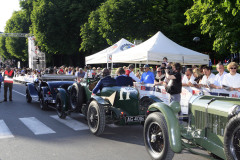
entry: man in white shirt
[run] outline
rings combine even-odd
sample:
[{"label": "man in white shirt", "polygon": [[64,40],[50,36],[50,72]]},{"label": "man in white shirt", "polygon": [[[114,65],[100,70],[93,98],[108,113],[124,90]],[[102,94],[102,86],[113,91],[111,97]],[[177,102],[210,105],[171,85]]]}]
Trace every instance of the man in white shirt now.
[{"label": "man in white shirt", "polygon": [[206,67],[203,67],[203,71],[204,75],[200,83],[201,86],[203,87],[207,87],[211,84],[214,84],[215,80],[215,75],[213,73],[212,74],[210,68],[208,66],[204,66]]},{"label": "man in white shirt", "polygon": [[224,65],[222,63],[218,63],[216,66],[216,68],[219,73],[216,75],[214,81],[215,79],[214,84],[211,84],[211,87],[218,89],[221,89],[222,88],[222,84],[225,73],[226,74],[228,73],[224,71]]},{"label": "man in white shirt", "polygon": [[134,66],[133,64],[130,64],[128,68],[128,69],[125,70],[125,74],[130,77],[136,82],[140,82],[140,79],[136,77],[133,71],[135,67]]},{"label": "man in white shirt", "polygon": [[184,76],[183,77],[182,82],[182,86],[192,86],[190,85],[194,83],[194,81],[195,77],[193,76],[192,69],[191,68],[187,68],[187,69]]}]

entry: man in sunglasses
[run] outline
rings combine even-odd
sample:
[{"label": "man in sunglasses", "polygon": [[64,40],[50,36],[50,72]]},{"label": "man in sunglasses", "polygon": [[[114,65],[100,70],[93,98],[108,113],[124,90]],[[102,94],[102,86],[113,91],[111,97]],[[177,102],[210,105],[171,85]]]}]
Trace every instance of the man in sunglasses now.
[{"label": "man in sunglasses", "polygon": [[145,66],[143,67],[145,72],[142,74],[141,78],[140,83],[145,84],[154,84],[154,79],[155,79],[154,75],[150,70],[150,68],[148,64],[145,64],[147,65],[143,65]]},{"label": "man in sunglasses", "polygon": [[224,76],[223,80],[222,85],[224,85],[231,88],[229,89],[232,91],[239,91],[240,93],[240,75],[238,72],[237,74],[238,64],[234,62],[232,62],[228,64],[227,68],[229,71],[229,73]]},{"label": "man in sunglasses", "polygon": [[192,69],[191,68],[187,68],[184,76],[183,77],[182,82],[182,86],[191,86],[194,82],[195,77],[193,75]]}]

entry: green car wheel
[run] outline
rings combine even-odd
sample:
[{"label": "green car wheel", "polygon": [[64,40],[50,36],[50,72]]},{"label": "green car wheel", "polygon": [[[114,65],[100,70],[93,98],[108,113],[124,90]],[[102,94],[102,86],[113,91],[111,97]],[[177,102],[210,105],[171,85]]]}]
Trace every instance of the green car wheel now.
[{"label": "green car wheel", "polygon": [[144,125],[144,140],[146,149],[152,159],[157,160],[169,160],[173,158],[174,154],[174,152],[172,151],[170,146],[168,133],[166,120],[162,114],[163,113],[157,112],[153,112],[155,113],[151,113],[147,118]]},{"label": "green car wheel", "polygon": [[90,130],[93,134],[98,136],[98,135],[102,134],[105,128],[105,111],[104,106],[100,104],[95,101],[92,101],[89,105],[88,109],[87,116],[88,125]]},{"label": "green car wheel", "polygon": [[230,120],[227,125],[225,129],[224,140],[224,146],[226,157],[229,160],[235,160],[240,159],[240,112],[239,114],[232,118]]}]

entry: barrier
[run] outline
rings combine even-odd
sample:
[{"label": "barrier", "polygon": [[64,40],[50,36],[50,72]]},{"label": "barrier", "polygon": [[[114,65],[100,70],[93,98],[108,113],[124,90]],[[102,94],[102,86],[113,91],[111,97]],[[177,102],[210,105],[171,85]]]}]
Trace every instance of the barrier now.
[{"label": "barrier", "polygon": [[[184,114],[188,114],[188,102],[192,95],[195,95],[201,93],[199,92],[203,92],[205,96],[206,95],[210,95],[221,96],[236,98],[240,98],[240,92],[236,91],[228,91],[224,89],[215,89],[203,88],[199,89],[194,87],[182,87],[181,98],[180,105],[181,103],[181,112]],[[164,86],[155,86],[152,84],[145,84],[135,83],[135,86],[138,90],[140,94],[140,97],[151,95],[154,95],[160,98],[165,104],[169,104],[170,102],[170,94],[166,92],[166,91]]]},{"label": "barrier", "polygon": [[[228,91],[224,89],[215,89],[203,88],[199,89],[194,87],[182,87],[181,98],[180,105],[181,103],[181,112],[184,114],[188,114],[188,102],[192,95],[195,95],[201,93],[199,92],[203,92],[205,96],[206,95],[210,95],[221,96],[236,98],[240,98],[240,92],[236,91]],[[135,88],[138,89],[140,96],[141,97],[150,95],[154,95],[161,99],[166,105],[170,104],[170,94],[166,92],[165,87],[163,86],[155,86],[152,84],[146,84],[134,83]],[[33,83],[36,78],[37,77],[30,75],[26,75],[28,76],[20,76],[14,77],[14,81],[17,81],[23,83],[29,82],[27,83]]]},{"label": "barrier", "polygon": [[25,75],[27,76],[17,76],[13,78],[15,82],[16,81],[22,83],[33,83],[34,81],[37,77],[35,76],[29,75]]}]

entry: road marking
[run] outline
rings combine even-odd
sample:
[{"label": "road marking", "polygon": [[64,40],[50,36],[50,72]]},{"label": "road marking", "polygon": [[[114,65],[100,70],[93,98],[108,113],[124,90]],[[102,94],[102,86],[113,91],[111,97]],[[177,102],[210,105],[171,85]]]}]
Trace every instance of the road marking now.
[{"label": "road marking", "polygon": [[26,95],[15,90],[12,90],[12,91],[17,93],[23,96],[27,96]]},{"label": "road marking", "polygon": [[28,117],[26,118],[19,118],[21,122],[25,124],[24,125],[30,129],[35,135],[39,135],[46,134],[57,133],[50,128],[34,117]]},{"label": "road marking", "polygon": [[14,137],[10,130],[7,126],[5,122],[2,120],[0,120],[0,139],[9,138],[13,138]]},{"label": "road marking", "polygon": [[[25,97],[27,95],[25,94],[24,94],[15,90],[12,91],[15,92]],[[32,97],[32,101],[39,102],[33,98]]]},{"label": "road marking", "polygon": [[118,128],[120,126],[113,124],[107,124],[108,127],[113,128]]},{"label": "road marking", "polygon": [[62,119],[57,116],[59,115],[51,115],[53,116],[49,116],[51,117],[62,123],[76,131],[82,130],[86,130],[90,128],[85,124],[73,119],[69,117],[66,117],[66,119]]}]

